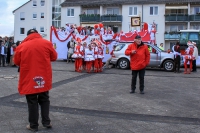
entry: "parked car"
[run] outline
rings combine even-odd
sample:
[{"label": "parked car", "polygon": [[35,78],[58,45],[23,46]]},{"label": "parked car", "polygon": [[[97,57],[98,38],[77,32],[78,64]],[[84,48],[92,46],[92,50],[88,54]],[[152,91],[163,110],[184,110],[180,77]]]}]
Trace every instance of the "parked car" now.
[{"label": "parked car", "polygon": [[[167,53],[167,52],[162,50],[158,47],[154,45],[146,43],[149,49],[150,53],[150,62],[148,66],[146,67],[153,67],[164,68],[165,71],[173,71],[174,69],[174,54],[172,53]],[[125,53],[125,51],[130,43],[119,43],[116,47],[113,53],[115,54],[112,56],[111,63],[118,67],[122,69],[126,69],[130,68],[130,56],[126,56]],[[183,61],[183,57],[181,55],[181,61],[180,63],[182,67],[184,63]]]}]

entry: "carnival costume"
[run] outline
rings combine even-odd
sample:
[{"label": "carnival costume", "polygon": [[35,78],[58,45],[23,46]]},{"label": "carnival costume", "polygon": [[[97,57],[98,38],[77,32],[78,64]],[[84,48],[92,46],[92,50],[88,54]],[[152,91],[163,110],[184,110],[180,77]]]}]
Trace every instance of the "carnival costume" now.
[{"label": "carnival costume", "polygon": [[[95,59],[94,58],[94,53],[93,49],[89,48],[85,49],[85,58],[84,59],[86,63],[86,70],[89,74],[91,71],[92,63]],[[90,47],[91,47],[91,46],[90,45]]]},{"label": "carnival costume", "polygon": [[103,53],[103,49],[99,43],[98,46],[98,54],[97,52],[98,63],[99,67],[98,68],[98,72],[102,72],[103,62],[102,64],[103,57],[104,59]]},{"label": "carnival costume", "polygon": [[[185,70],[184,73],[186,74],[190,74],[190,73],[192,70],[192,62],[194,59],[193,53],[194,51],[194,45],[190,42],[188,42],[188,47],[185,52],[186,54],[185,55],[185,59],[184,66]],[[188,72],[187,69],[187,65],[188,61],[190,66],[189,68],[190,68]]]},{"label": "carnival costume", "polygon": [[80,72],[82,71],[82,65],[83,51],[83,46],[81,45],[81,41],[79,37],[77,40],[77,46],[75,47],[74,54],[73,53],[72,58],[75,58],[75,71]]}]

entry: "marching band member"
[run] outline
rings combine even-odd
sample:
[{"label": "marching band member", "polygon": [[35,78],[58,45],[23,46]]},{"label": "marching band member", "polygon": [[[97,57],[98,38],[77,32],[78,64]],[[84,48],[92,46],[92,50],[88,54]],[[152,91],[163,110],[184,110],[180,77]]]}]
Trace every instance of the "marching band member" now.
[{"label": "marching band member", "polygon": [[79,38],[77,38],[77,44],[75,48],[74,53],[72,56],[74,59],[75,57],[75,71],[80,72],[82,71],[82,64],[83,50],[83,46],[81,44],[81,39]]},{"label": "marching band member", "polygon": [[87,49],[85,49],[85,58],[84,59],[86,63],[86,70],[89,74],[91,71],[92,63],[94,60],[94,52],[92,48],[91,44],[89,44]]},{"label": "marching band member", "polygon": [[[185,69],[184,74],[190,74],[190,73],[192,70],[192,63],[194,59],[193,54],[194,50],[194,46],[190,41],[186,44],[188,44],[188,47],[185,52],[186,53],[185,58],[184,67]],[[189,71],[187,71],[187,64],[189,61],[190,67]]]},{"label": "marching band member", "polygon": [[104,59],[103,53],[103,49],[100,42],[98,42],[98,54],[97,55],[99,68],[98,66],[98,72],[102,72],[103,62],[102,64],[103,57]]}]

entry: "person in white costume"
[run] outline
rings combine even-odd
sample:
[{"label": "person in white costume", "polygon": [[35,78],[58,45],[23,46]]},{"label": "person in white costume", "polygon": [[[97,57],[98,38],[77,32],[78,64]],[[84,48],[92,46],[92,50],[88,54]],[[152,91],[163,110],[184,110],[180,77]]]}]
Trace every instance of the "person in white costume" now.
[{"label": "person in white costume", "polygon": [[86,70],[89,74],[91,72],[92,64],[92,63],[94,60],[94,50],[92,48],[91,44],[89,44],[87,49],[85,49],[85,58],[84,59],[86,63]]}]

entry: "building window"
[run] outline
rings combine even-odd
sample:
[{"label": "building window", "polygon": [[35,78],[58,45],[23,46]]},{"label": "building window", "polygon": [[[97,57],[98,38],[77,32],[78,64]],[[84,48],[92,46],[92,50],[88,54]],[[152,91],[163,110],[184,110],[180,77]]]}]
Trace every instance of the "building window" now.
[{"label": "building window", "polygon": [[33,13],[33,19],[37,19],[37,14],[35,13]]},{"label": "building window", "polygon": [[58,6],[63,2],[60,0],[53,0],[52,3],[53,6]]},{"label": "building window", "polygon": [[67,8],[67,16],[74,16],[74,9],[73,8],[69,8],[68,10]]},{"label": "building window", "polygon": [[129,7],[129,15],[137,15],[137,7]]},{"label": "building window", "polygon": [[185,14],[184,9],[171,9],[171,14]]},{"label": "building window", "polygon": [[184,26],[182,25],[171,25],[170,27],[170,31],[179,31],[184,29]]},{"label": "building window", "polygon": [[44,18],[44,13],[41,13],[41,18]]},{"label": "building window", "polygon": [[158,6],[151,6],[150,9],[150,15],[158,15]]},{"label": "building window", "polygon": [[114,14],[119,15],[119,8],[107,8],[107,14]]},{"label": "building window", "polygon": [[21,12],[20,15],[20,20],[25,20],[25,12]]},{"label": "building window", "polygon": [[20,28],[20,34],[25,34],[25,28]]},{"label": "building window", "polygon": [[41,6],[44,6],[45,4],[45,0],[41,0]]},{"label": "building window", "polygon": [[87,14],[100,14],[99,11],[100,13],[99,9],[87,9]]},{"label": "building window", "polygon": [[200,7],[194,7],[194,14],[199,14],[200,12]]},{"label": "building window", "polygon": [[37,5],[37,0],[33,0],[33,7],[36,7]]},{"label": "building window", "polygon": [[42,32],[44,32],[44,27],[40,27],[40,32],[44,33]]}]

